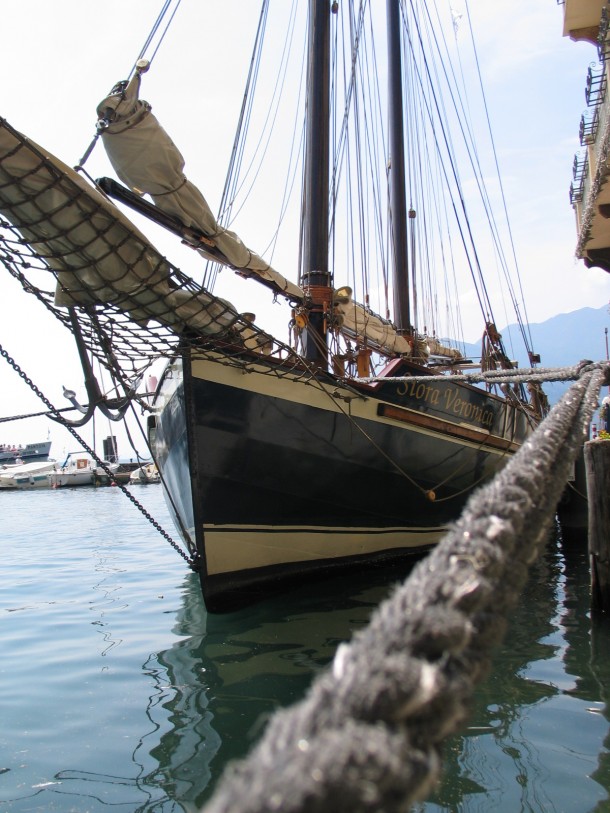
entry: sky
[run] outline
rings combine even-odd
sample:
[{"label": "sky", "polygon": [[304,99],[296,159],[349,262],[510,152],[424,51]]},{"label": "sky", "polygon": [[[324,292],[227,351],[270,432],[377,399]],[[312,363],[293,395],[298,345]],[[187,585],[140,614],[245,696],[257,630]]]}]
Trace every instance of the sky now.
[{"label": "sky", "polygon": [[[610,275],[575,260],[576,230],[568,195],[574,153],[579,150],[578,127],[585,104],[585,82],[588,65],[598,59],[594,47],[587,43],[575,43],[562,36],[562,6],[550,0],[469,0],[469,8],[524,295],[522,307],[531,324],[584,307],[603,307],[610,300]],[[104,0],[103,4],[76,0],[21,0],[3,5],[3,46],[0,52],[2,82],[0,117],[69,164],[75,165],[93,138],[96,106],[116,82],[128,74],[162,5],[161,0]],[[187,175],[202,188],[213,209],[219,200],[259,9],[257,0],[183,0],[146,80],[146,97],[187,160]],[[82,374],[76,362],[70,337],[5,274],[0,276],[0,343],[56,406],[65,406],[61,385],[74,389],[83,400]],[[76,442],[59,426],[43,418],[0,424],[0,443],[42,441],[50,431],[54,457],[75,449]],[[0,418],[44,408],[14,371],[0,358]],[[101,448],[100,438],[115,430],[100,419],[82,431],[85,440]],[[86,167],[93,177],[112,174],[101,147],[96,149]],[[459,36],[464,36],[466,0],[451,0]],[[250,288],[239,309],[266,308],[266,302]],[[182,268],[181,255],[165,241],[158,247]],[[119,431],[119,451],[124,458],[134,456],[125,437]],[[245,241],[257,248],[256,237],[246,222]],[[287,4],[289,0],[273,0],[271,10]],[[606,351],[600,336],[600,359]]]}]

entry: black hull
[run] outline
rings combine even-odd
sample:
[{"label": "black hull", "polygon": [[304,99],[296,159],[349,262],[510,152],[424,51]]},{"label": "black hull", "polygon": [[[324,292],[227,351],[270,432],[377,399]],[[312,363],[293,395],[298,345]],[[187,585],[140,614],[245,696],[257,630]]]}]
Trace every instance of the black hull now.
[{"label": "black hull", "polygon": [[201,578],[205,602],[210,610],[222,610],[296,579],[424,552],[438,541],[450,521],[457,518],[472,490],[492,476],[515,450],[529,429],[523,413],[474,387],[438,384],[436,390],[398,387],[395,383],[357,393],[328,380],[323,386],[291,375],[274,376],[264,364],[250,372],[204,359],[171,364],[171,376],[163,379],[157,401],[159,409],[156,435],[158,464],[182,523],[192,535],[203,564]]}]

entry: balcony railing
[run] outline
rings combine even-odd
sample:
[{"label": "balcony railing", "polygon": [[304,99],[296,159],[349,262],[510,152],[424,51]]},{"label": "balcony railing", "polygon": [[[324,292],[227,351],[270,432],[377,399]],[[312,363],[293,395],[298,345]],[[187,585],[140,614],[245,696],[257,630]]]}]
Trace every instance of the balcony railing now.
[{"label": "balcony railing", "polygon": [[579,131],[580,143],[583,146],[587,146],[595,143],[599,129],[600,117],[600,107],[596,106],[591,114],[588,110],[582,115],[580,123],[580,133]]},{"label": "balcony railing", "polygon": [[604,63],[591,65],[588,70],[585,92],[586,102],[589,107],[593,107],[604,102],[607,86],[607,80]]},{"label": "balcony railing", "polygon": [[588,171],[588,161],[586,152],[575,154],[573,165],[573,180],[570,186],[570,201],[572,205],[583,201],[584,196],[585,182]]}]

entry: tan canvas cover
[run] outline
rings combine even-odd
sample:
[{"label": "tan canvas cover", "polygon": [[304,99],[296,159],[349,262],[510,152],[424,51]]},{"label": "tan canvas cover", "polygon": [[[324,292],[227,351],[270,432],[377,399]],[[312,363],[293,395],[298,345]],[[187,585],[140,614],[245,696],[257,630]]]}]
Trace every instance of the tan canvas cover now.
[{"label": "tan canvas cover", "polygon": [[180,289],[170,278],[171,269],[163,257],[112,202],[92,187],[72,169],[14,130],[0,118],[0,211],[20,232],[36,254],[44,259],[57,276],[56,305],[64,306],[104,303],[113,304],[127,312],[136,320],[145,323],[151,318],[180,331],[186,326],[210,334],[219,333],[234,324],[240,317],[229,303],[211,295],[203,289],[192,290]]},{"label": "tan canvas cover", "polygon": [[139,98],[141,75],[137,72],[126,88],[113,92],[98,105],[97,111],[102,127],[102,140],[109,158],[120,180],[137,194],[149,194],[156,205],[166,213],[178,218],[184,225],[198,230],[212,240],[218,250],[226,257],[228,265],[251,272],[274,285],[288,296],[302,299],[303,293],[299,287],[286,279],[255,253],[248,249],[236,234],[220,226],[200,190],[187,179],[184,173],[185,161],[175,144],[152,113],[150,105]]},{"label": "tan canvas cover", "polygon": [[405,355],[410,355],[411,347],[407,339],[398,333],[392,325],[373,314],[357,303],[353,301],[351,289],[347,286],[336,290],[334,304],[335,314],[340,324],[340,329],[351,335],[366,337],[379,348],[390,354],[395,353]]}]

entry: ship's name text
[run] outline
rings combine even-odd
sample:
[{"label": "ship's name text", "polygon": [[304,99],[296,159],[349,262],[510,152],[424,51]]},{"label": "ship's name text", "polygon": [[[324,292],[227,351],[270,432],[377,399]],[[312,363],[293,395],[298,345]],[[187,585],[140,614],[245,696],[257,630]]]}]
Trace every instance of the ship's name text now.
[{"label": "ship's name text", "polygon": [[458,387],[447,387],[442,390],[433,385],[415,381],[406,381],[398,385],[397,391],[398,395],[405,396],[426,402],[433,406],[441,406],[448,412],[469,420],[479,423],[483,426],[491,427],[493,422],[493,410],[485,409],[480,406],[460,398]]}]

